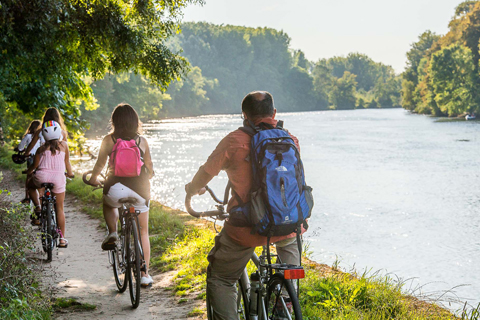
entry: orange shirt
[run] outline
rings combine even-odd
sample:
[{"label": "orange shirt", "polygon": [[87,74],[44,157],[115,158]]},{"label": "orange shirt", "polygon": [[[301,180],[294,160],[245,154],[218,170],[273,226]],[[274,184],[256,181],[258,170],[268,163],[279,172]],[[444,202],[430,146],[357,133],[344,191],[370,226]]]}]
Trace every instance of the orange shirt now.
[{"label": "orange shirt", "polygon": [[[249,201],[249,194],[252,184],[252,171],[251,164],[248,160],[250,153],[250,147],[251,137],[246,133],[238,129],[229,134],[221,141],[203,166],[203,170],[212,177],[217,175],[221,170],[225,170],[229,179],[233,189],[244,202]],[[266,244],[267,238],[256,234],[251,234],[252,227],[237,227],[226,221],[224,227],[226,232],[235,242],[248,247],[254,247]],[[270,118],[262,118],[255,122],[256,125],[262,122],[276,126],[277,120]],[[238,204],[236,197],[231,197],[228,203],[227,211]],[[291,235],[270,238],[272,243],[288,238],[296,236],[293,232]],[[290,134],[298,149],[300,150],[297,138]],[[206,181],[204,185],[209,181]]]}]

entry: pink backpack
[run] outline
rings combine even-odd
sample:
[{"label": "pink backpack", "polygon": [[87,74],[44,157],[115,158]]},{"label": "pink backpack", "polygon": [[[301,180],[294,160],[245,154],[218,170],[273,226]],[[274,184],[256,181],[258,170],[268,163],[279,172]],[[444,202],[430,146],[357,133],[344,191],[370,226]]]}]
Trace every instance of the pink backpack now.
[{"label": "pink backpack", "polygon": [[124,140],[120,139],[114,140],[115,144],[112,151],[110,155],[110,166],[114,168],[114,175],[118,177],[136,177],[140,175],[142,166],[144,164],[141,157],[141,151],[138,145],[134,139],[130,140]]}]

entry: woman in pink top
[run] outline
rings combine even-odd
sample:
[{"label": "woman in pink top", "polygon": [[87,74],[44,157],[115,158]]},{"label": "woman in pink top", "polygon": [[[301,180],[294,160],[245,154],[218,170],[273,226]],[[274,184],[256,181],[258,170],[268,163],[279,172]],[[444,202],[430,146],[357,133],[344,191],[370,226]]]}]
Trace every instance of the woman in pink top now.
[{"label": "woman in pink top", "polygon": [[61,141],[62,137],[62,132],[61,127],[56,121],[47,121],[42,126],[42,134],[46,141],[44,145],[39,148],[35,155],[34,162],[27,172],[30,174],[35,172],[28,187],[30,196],[36,207],[35,211],[37,214],[37,218],[41,210],[38,189],[42,195],[44,189],[40,187],[42,183],[53,183],[54,185],[52,192],[56,198],[56,213],[57,221],[62,233],[59,247],[67,248],[68,242],[65,238],[65,225],[64,204],[66,185],[65,170],[68,177],[74,177],[69,159],[69,151],[67,141]]}]

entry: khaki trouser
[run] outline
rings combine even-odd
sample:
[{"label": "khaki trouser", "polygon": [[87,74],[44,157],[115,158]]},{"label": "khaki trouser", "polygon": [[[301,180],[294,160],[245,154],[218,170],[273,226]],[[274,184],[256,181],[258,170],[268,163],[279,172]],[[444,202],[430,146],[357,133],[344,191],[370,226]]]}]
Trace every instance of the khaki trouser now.
[{"label": "khaki trouser", "polygon": [[[213,310],[213,320],[238,320],[236,300],[237,296],[236,284],[253,253],[255,248],[241,246],[233,241],[223,230],[215,238],[215,244],[208,256],[209,265],[207,271],[207,294]],[[296,238],[289,238],[276,243],[277,252],[282,262],[290,264],[298,265],[300,258]]]}]

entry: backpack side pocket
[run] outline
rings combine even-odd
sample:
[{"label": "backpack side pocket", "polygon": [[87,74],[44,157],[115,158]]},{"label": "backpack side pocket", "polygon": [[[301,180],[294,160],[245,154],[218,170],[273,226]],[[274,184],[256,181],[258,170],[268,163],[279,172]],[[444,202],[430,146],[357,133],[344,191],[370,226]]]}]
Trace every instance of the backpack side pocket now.
[{"label": "backpack side pocket", "polygon": [[252,192],[251,197],[251,205],[250,216],[249,216],[251,224],[256,226],[259,223],[263,220],[267,213],[266,212],[265,205],[263,199],[263,193],[261,189],[257,189],[259,190]]}]

